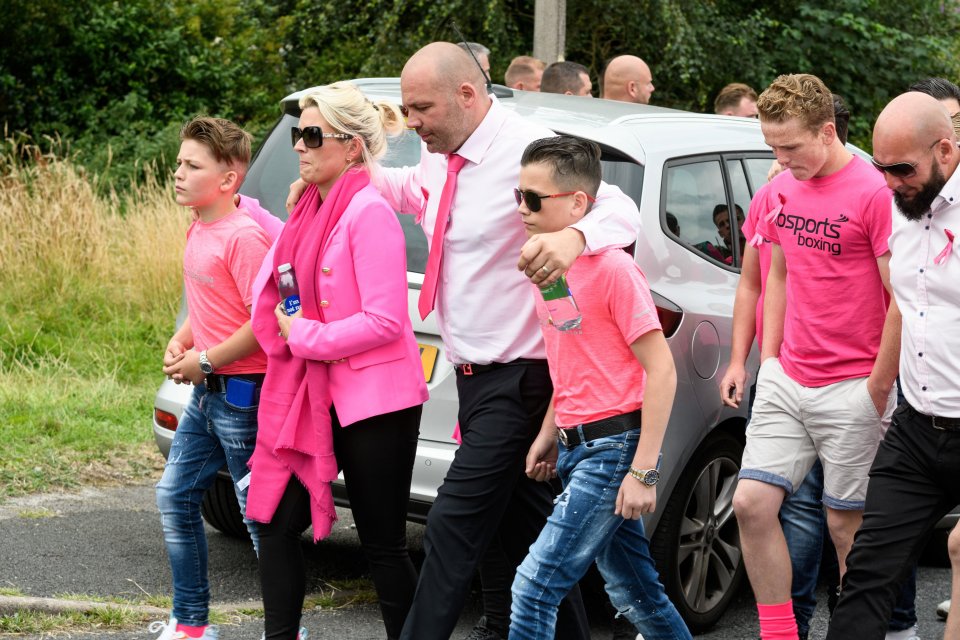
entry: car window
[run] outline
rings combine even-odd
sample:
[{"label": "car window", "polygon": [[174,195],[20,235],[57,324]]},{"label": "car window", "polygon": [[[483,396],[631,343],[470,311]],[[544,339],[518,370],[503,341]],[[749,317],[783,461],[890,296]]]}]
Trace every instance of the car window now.
[{"label": "car window", "polygon": [[767,182],[767,176],[771,168],[773,161],[772,157],[766,158],[745,158],[743,161],[745,165],[750,186],[751,193],[754,193]]},{"label": "car window", "polygon": [[719,158],[668,165],[665,170],[665,182],[663,204],[667,232],[710,260],[728,266],[734,266],[733,236],[728,213],[728,201]]},{"label": "car window", "polygon": [[[299,173],[297,156],[291,145],[290,128],[298,125],[298,118],[290,114],[284,114],[264,142],[254,158],[240,192],[257,199],[264,208],[285,220],[287,216],[285,204],[290,184],[298,178]],[[414,221],[413,215],[398,215],[406,240],[407,270],[423,273],[426,268],[427,244],[422,230]],[[413,130],[405,130],[401,136],[390,140],[388,152],[382,161],[384,166],[395,167],[416,164],[419,160],[421,148],[419,138]]]}]

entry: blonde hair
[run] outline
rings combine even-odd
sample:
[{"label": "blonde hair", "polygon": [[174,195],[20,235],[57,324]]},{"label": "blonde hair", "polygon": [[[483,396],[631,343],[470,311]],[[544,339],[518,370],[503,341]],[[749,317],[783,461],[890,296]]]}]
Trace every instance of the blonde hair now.
[{"label": "blonde hair", "polygon": [[396,136],[402,133],[405,126],[399,107],[388,101],[371,102],[353,83],[340,81],[315,89],[300,99],[299,105],[302,110],[311,107],[317,107],[323,119],[337,132],[348,134],[360,142],[363,165],[372,174],[376,169],[378,160],[383,157],[387,150],[387,136]]},{"label": "blonde hair", "polygon": [[760,96],[756,103],[760,119],[775,122],[782,122],[791,118],[798,118],[810,131],[818,131],[825,123],[834,122],[834,106],[832,93],[819,78],[811,74],[780,75]]}]

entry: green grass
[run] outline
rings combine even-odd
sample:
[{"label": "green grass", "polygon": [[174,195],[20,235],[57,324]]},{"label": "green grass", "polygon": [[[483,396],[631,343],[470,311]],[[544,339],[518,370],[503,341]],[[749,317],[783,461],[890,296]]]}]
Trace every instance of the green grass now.
[{"label": "green grass", "polygon": [[152,474],[160,457],[150,445],[152,400],[162,377],[160,367],[161,352],[172,331],[181,288],[180,262],[187,213],[174,205],[166,185],[150,184],[125,196],[96,196],[95,179],[81,173],[68,161],[47,157],[7,141],[0,149],[0,216],[8,230],[0,238],[0,443],[0,498],[73,487],[90,482],[120,480]]},{"label": "green grass", "polygon": [[143,623],[145,618],[139,614],[119,608],[98,608],[88,612],[73,612],[61,614],[52,614],[24,611],[0,617],[0,633],[38,634],[79,629],[88,632],[96,629],[114,631],[132,627]]}]

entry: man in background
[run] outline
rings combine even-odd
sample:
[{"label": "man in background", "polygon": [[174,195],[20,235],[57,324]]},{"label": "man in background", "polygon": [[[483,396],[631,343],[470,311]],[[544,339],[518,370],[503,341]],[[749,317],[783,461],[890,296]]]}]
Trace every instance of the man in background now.
[{"label": "man in background", "polygon": [[642,104],[648,104],[654,89],[650,68],[641,58],[631,55],[622,55],[611,59],[604,71],[601,97],[605,99]]},{"label": "man in background", "polygon": [[754,89],[743,83],[730,83],[721,89],[715,100],[714,107],[716,114],[721,115],[755,118],[758,116],[757,103],[757,94]]},{"label": "man in background", "polygon": [[543,61],[531,56],[517,56],[510,63],[504,75],[504,82],[507,87],[514,89],[530,91],[540,91],[542,76],[546,65]]},{"label": "man in background", "polygon": [[565,61],[550,64],[543,73],[540,91],[546,93],[552,93],[581,96],[592,96],[592,85],[588,68],[578,63]]}]

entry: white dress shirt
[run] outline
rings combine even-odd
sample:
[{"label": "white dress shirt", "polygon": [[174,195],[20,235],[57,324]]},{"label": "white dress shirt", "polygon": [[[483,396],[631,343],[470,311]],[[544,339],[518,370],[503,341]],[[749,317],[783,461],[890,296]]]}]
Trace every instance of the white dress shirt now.
[{"label": "white dress shirt", "polygon": [[960,417],[960,248],[954,243],[951,253],[939,265],[934,262],[948,244],[947,230],[960,237],[960,168],[954,172],[932,204],[929,212],[919,221],[908,221],[894,205],[894,221],[889,246],[891,251],[890,276],[895,297],[903,318],[901,339],[900,378],[902,390],[908,402],[920,412],[941,417]]},{"label": "white dress shirt", "polygon": [[[552,131],[509,111],[491,96],[494,101],[484,119],[456,153],[468,160],[460,172],[444,242],[443,258],[439,276],[435,312],[447,355],[453,363],[487,364],[525,358],[545,359],[545,351],[528,278],[516,268],[526,236],[513,191],[518,186],[521,154],[532,140],[555,135]],[[447,156],[430,152],[422,145],[421,161],[417,166],[392,169],[384,168],[375,179],[383,195],[398,212],[416,215],[426,234],[428,247],[432,240],[440,196],[446,176]],[[602,184],[595,207],[574,226],[584,234],[588,253],[615,246],[626,246],[636,240],[640,224],[639,213],[635,203],[615,186]]]}]

